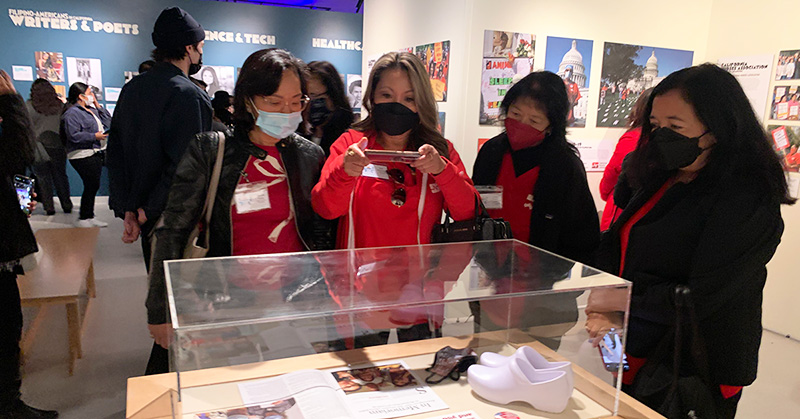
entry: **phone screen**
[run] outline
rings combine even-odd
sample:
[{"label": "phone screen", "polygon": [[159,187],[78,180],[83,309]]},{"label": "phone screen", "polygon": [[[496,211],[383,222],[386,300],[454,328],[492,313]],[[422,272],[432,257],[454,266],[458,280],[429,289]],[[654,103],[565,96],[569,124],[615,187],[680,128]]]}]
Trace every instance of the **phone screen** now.
[{"label": "phone screen", "polygon": [[21,209],[27,214],[31,214],[28,206],[32,200],[32,196],[34,184],[34,180],[30,178],[19,175],[14,176],[14,184],[20,205]]},{"label": "phone screen", "polygon": [[620,338],[618,334],[613,332],[608,332],[603,338],[599,346],[599,349],[605,366],[608,371],[614,372],[618,371],[620,359],[622,359],[623,367],[623,371],[627,371],[629,368],[626,356],[623,352]]}]

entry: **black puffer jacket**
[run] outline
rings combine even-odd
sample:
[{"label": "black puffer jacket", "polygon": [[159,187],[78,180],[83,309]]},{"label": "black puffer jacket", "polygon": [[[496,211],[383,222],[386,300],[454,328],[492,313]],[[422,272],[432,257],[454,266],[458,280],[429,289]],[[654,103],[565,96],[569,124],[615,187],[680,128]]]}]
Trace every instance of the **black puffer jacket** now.
[{"label": "black puffer jacket", "polygon": [[[154,231],[156,242],[151,266],[149,292],[146,303],[149,324],[161,324],[167,321],[166,291],[163,261],[181,258],[189,236],[200,219],[218,147],[217,135],[213,132],[205,132],[197,135],[188,148],[177,168],[169,193],[167,205]],[[331,222],[321,218],[313,212],[310,200],[311,190],[318,181],[325,157],[320,147],[294,133],[276,144],[287,172],[298,232],[307,250],[328,250],[333,248],[334,241]],[[232,251],[231,206],[235,188],[250,156],[260,159],[266,158],[266,152],[255,145],[249,140],[247,132],[235,130],[233,134],[227,133],[221,175],[212,213],[208,257],[230,256]]]}]

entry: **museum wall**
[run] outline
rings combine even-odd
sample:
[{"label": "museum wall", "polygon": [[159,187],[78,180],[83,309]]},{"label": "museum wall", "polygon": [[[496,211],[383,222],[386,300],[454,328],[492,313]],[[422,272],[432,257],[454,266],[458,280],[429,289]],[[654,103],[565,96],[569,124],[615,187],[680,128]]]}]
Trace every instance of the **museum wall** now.
[{"label": "museum wall", "polygon": [[[178,6],[189,12],[210,33],[205,42],[203,61],[205,65],[224,67],[226,77],[218,75],[219,82],[232,92],[237,70],[248,55],[259,49],[277,47],[288,49],[305,61],[324,60],[332,62],[342,74],[360,74],[361,54],[362,15],[200,0],[141,0],[125,2],[114,0],[11,0],[3,2],[2,13],[7,16],[0,20],[0,39],[4,39],[3,52],[0,56],[0,67],[12,75],[13,66],[28,67],[36,78],[35,51],[57,52],[62,54],[63,81],[53,81],[54,85],[67,91],[76,74],[70,74],[71,57],[78,57],[90,65],[91,83],[103,88],[121,88],[125,81],[124,71],[137,71],[139,63],[149,58],[153,46],[151,38],[154,23],[161,10],[167,7]],[[72,195],[80,195],[83,183],[68,164]],[[28,97],[31,81],[16,80],[15,85],[24,98]],[[106,97],[97,99],[111,109],[115,102]],[[105,176],[99,195],[107,195]],[[203,71],[194,76],[201,79]]]},{"label": "museum wall", "polygon": [[[664,7],[663,2],[626,0],[612,3],[581,0],[570,2],[552,2],[540,0],[444,0],[433,2],[414,0],[399,2],[388,0],[366,0],[364,12],[364,53],[366,78],[366,59],[381,53],[430,42],[451,40],[449,101],[439,103],[440,111],[446,111],[446,137],[454,143],[469,172],[476,156],[479,138],[490,138],[501,132],[501,128],[479,125],[482,47],[485,30],[499,30],[534,34],[536,38],[533,69],[543,69],[548,36],[594,40],[586,128],[570,128],[568,137],[571,141],[593,143],[610,152],[625,130],[617,128],[596,128],[603,46],[605,41],[694,51],[693,65],[729,56],[776,54],[781,50],[799,48],[800,36],[791,24],[780,24],[775,11],[790,10],[788,0],[769,0],[755,3],[745,0],[677,0]],[[800,281],[796,281],[794,254],[800,247],[800,205],[783,208],[786,230],[776,256],[768,267],[769,275],[764,298],[764,324],[767,329],[796,337],[800,336],[800,306],[796,301],[800,291]],[[589,171],[587,177],[599,211],[605,204],[600,198],[598,188],[602,173]]]}]

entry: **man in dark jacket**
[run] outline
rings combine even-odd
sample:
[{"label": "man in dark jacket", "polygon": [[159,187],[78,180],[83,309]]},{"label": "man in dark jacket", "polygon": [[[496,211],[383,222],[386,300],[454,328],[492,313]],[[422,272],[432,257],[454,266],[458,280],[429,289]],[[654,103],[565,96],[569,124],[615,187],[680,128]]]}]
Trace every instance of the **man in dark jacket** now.
[{"label": "man in dark jacket", "polygon": [[[188,13],[175,6],[162,11],[155,23],[152,39],[156,47],[152,54],[156,62],[152,69],[134,78],[122,89],[112,122],[107,152],[110,186],[109,205],[118,217],[123,218],[125,228],[122,239],[125,243],[133,243],[141,234],[143,254],[148,272],[150,259],[150,233],[166,204],[168,191],[177,166],[188,144],[195,134],[210,130],[213,116],[209,97],[193,83],[188,76],[197,72],[201,67],[205,31]],[[146,372],[159,373],[168,371],[168,351],[155,343]],[[151,329],[151,335],[158,333]]]},{"label": "man in dark jacket", "polygon": [[16,277],[22,271],[18,260],[37,251],[36,241],[25,214],[21,209],[13,185],[13,175],[24,172],[25,166],[33,163],[34,157],[33,133],[23,99],[16,92],[7,73],[0,70],[0,238],[0,320],[0,391],[0,417],[18,419],[49,419],[58,417],[58,412],[41,410],[30,407],[20,400],[21,377],[20,372],[20,342],[23,323],[19,292]]}]

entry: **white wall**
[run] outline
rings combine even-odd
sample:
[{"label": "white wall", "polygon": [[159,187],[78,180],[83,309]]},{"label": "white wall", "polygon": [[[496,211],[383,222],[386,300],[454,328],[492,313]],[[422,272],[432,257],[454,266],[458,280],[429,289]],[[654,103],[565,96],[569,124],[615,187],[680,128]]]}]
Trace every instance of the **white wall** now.
[{"label": "white wall", "polygon": [[[694,65],[726,56],[757,54],[776,54],[780,49],[800,49],[800,34],[794,25],[780,19],[781,13],[797,10],[795,2],[787,0],[674,0],[667,3],[654,0],[619,0],[612,2],[585,0],[558,2],[545,0],[364,0],[364,57],[419,44],[447,40],[451,40],[451,59],[447,102],[439,104],[440,111],[447,112],[446,135],[455,145],[470,172],[477,153],[477,138],[492,138],[501,128],[478,126],[483,31],[489,29],[531,33],[536,35],[534,69],[543,69],[547,36],[570,37],[594,40],[592,71],[589,87],[590,95],[586,128],[571,128],[568,138],[574,141],[604,141],[614,143],[625,132],[621,129],[595,128],[603,49],[605,41],[690,50],[694,51]],[[777,254],[769,266],[769,280],[765,290],[764,323],[768,329],[800,337],[800,283],[793,274],[793,253],[800,249],[800,205],[784,208],[783,213],[787,227]],[[597,189],[602,173],[587,173],[598,210],[604,208]]]}]

